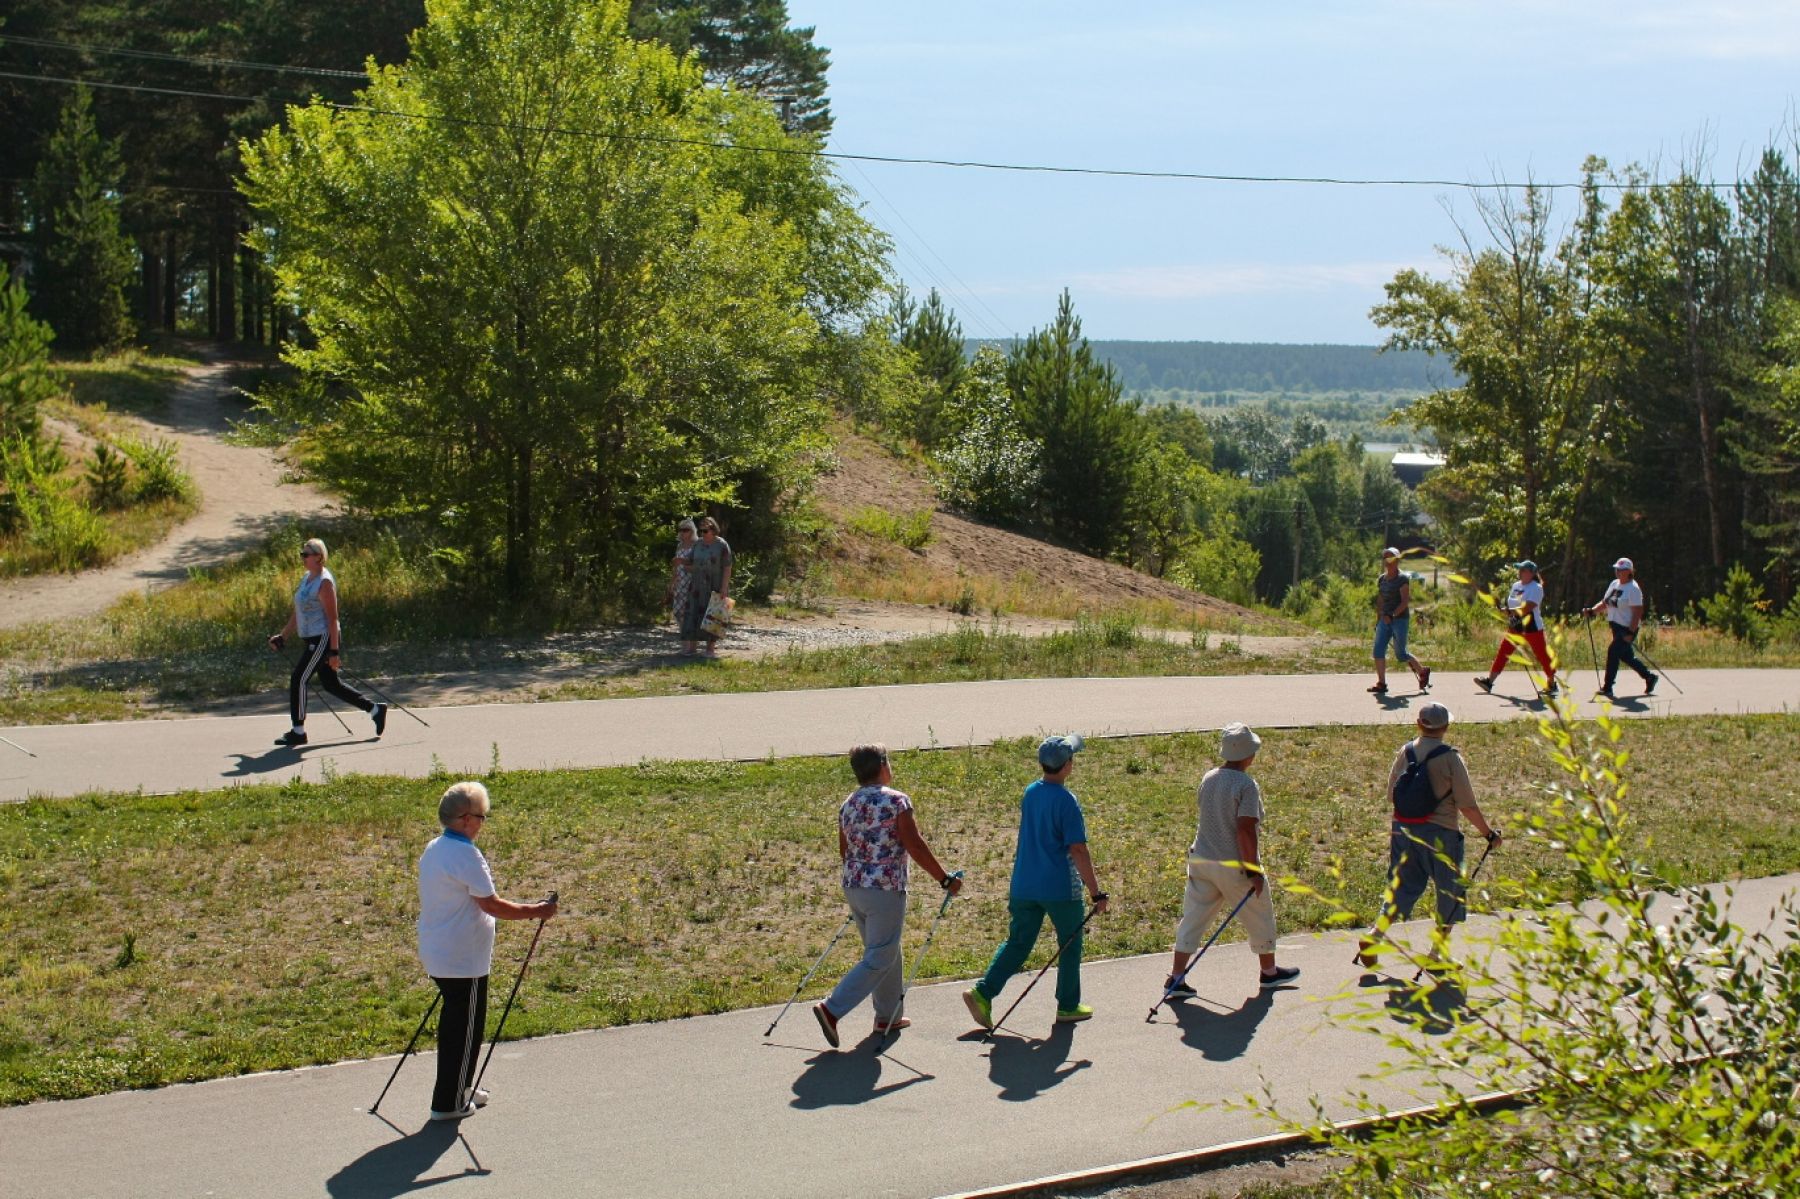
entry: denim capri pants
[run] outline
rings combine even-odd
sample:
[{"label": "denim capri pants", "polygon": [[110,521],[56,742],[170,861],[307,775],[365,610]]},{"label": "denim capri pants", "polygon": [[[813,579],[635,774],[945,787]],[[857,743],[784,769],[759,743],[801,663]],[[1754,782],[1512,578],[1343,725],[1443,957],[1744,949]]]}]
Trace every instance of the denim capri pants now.
[{"label": "denim capri pants", "polygon": [[1404,661],[1409,657],[1407,645],[1409,617],[1401,616],[1385,622],[1377,622],[1373,646],[1373,658],[1378,661],[1385,659],[1390,639],[1394,647],[1396,660]]}]

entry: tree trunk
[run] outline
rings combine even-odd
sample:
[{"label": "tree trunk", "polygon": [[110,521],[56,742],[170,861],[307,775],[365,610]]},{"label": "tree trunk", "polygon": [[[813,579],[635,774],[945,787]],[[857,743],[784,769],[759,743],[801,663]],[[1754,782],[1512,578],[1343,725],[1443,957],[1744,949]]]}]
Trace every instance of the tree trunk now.
[{"label": "tree trunk", "polygon": [[167,332],[174,333],[177,327],[179,294],[178,283],[180,273],[175,232],[169,229],[164,236],[164,252],[162,256],[162,272],[163,302],[161,306],[162,328]]},{"label": "tree trunk", "polygon": [[218,223],[214,253],[215,270],[219,283],[218,323],[215,333],[220,340],[232,342],[237,340],[237,280],[239,268],[237,249],[236,227],[228,208]]},{"label": "tree trunk", "polygon": [[141,268],[142,290],[141,318],[145,328],[156,328],[162,324],[161,304],[163,296],[162,278],[163,260],[153,249],[153,243],[147,239],[139,244]]}]

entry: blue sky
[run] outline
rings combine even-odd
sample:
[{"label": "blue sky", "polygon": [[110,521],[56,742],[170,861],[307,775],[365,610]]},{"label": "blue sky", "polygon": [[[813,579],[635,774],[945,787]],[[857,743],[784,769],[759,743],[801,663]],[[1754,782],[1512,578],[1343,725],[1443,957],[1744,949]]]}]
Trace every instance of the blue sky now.
[{"label": "blue sky", "polygon": [[[876,154],[1210,173],[1491,180],[1574,180],[1587,154],[1669,168],[1705,145],[1716,178],[1734,178],[1792,118],[1800,79],[1800,5],[1772,0],[1708,3],[1514,0],[1506,5],[1444,2],[1117,3],[788,0],[793,23],[812,26],[832,55],[833,150]],[[1452,214],[1473,221],[1468,194],[1442,187],[1360,188],[1021,175],[933,167],[842,164],[840,172],[896,242],[896,267],[912,289],[940,286],[972,336],[1020,334],[1051,319],[1059,290],[1070,287],[1090,338],[1376,343],[1382,335],[1366,318],[1387,279],[1405,265],[1439,269],[1436,248],[1458,237]]]}]

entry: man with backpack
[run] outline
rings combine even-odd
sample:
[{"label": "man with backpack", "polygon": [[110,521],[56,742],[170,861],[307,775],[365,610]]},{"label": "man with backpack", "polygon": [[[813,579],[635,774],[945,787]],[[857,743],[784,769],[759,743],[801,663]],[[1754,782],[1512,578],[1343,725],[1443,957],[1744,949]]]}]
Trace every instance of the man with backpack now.
[{"label": "man with backpack", "polygon": [[1475,799],[1469,775],[1459,752],[1444,741],[1453,717],[1445,706],[1435,702],[1422,705],[1417,716],[1418,735],[1400,749],[1390,770],[1388,793],[1392,807],[1389,888],[1373,933],[1360,941],[1355,961],[1371,970],[1378,964],[1370,951],[1376,935],[1382,934],[1395,919],[1406,920],[1428,885],[1435,885],[1438,923],[1444,928],[1460,921],[1466,913],[1462,872],[1465,840],[1459,822],[1464,815],[1491,846],[1500,842],[1501,834],[1490,826]]}]

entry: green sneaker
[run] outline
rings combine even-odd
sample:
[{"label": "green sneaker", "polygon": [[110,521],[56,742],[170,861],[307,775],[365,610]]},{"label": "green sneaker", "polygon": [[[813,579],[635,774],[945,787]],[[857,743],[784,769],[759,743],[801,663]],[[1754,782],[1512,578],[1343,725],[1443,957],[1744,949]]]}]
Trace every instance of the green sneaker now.
[{"label": "green sneaker", "polygon": [[1073,1009],[1063,1010],[1059,1009],[1054,1020],[1059,1024],[1069,1024],[1081,1022],[1090,1019],[1094,1013],[1094,1009],[1088,1004],[1078,1004]]},{"label": "green sneaker", "polygon": [[993,1029],[993,1020],[990,1000],[973,987],[963,992],[963,998],[974,1021],[983,1029]]}]

